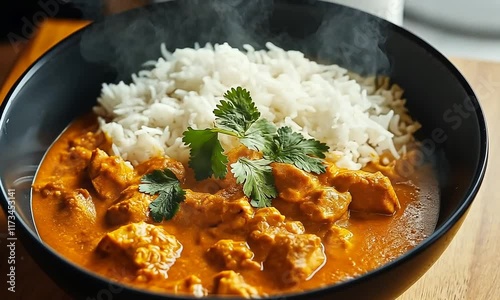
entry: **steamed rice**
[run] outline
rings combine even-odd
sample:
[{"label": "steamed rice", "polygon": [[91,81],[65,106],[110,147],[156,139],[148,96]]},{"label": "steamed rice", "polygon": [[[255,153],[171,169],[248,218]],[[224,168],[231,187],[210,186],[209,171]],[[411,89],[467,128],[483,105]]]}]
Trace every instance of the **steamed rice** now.
[{"label": "steamed rice", "polygon": [[[377,87],[375,78],[365,79],[349,74],[347,70],[336,65],[323,65],[307,59],[302,52],[286,51],[268,42],[266,50],[257,50],[246,44],[244,52],[225,43],[192,48],[178,49],[171,53],[162,47],[163,56],[156,61],[146,63],[150,68],[132,76],[132,83],[104,84],[95,111],[99,116],[100,127],[113,141],[112,151],[135,165],[155,156],[166,155],[186,163],[189,158],[189,148],[182,143],[182,134],[189,126],[200,129],[214,126],[213,110],[226,91],[232,87],[242,86],[250,91],[252,97],[263,117],[279,126],[287,125],[308,137],[314,137],[332,148],[328,158],[340,167],[359,169],[385,152],[390,152],[395,159],[405,150],[404,145],[413,140],[413,134],[420,126],[406,114],[402,92],[398,87],[385,85]],[[230,137],[221,136],[221,141],[226,151],[238,142]]]}]

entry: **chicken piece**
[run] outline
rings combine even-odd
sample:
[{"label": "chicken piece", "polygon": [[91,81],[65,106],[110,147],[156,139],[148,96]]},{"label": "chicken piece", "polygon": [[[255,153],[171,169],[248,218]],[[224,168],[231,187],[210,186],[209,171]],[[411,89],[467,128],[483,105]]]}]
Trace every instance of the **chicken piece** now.
[{"label": "chicken piece", "polygon": [[213,293],[220,295],[227,295],[238,296],[249,299],[252,298],[260,298],[258,291],[256,288],[246,283],[241,275],[231,270],[227,270],[219,273],[214,277],[214,284]]},{"label": "chicken piece", "polygon": [[347,250],[353,247],[351,240],[353,236],[352,232],[346,229],[336,225],[332,225],[326,232],[324,236],[323,240],[328,251],[329,247],[340,248]]},{"label": "chicken piece", "polygon": [[322,222],[326,221],[330,222],[334,222],[342,218],[348,210],[351,202],[351,196],[349,192],[339,193],[336,189],[329,187],[321,187],[312,193],[306,198],[311,200],[300,203],[300,208],[302,212],[310,218],[310,220],[317,222]]},{"label": "chicken piece", "polygon": [[267,226],[277,226],[283,222],[285,221],[285,216],[280,213],[276,208],[272,207],[264,207],[266,208],[261,208],[257,210],[252,220],[251,221],[251,226],[258,227],[261,223],[270,224]]},{"label": "chicken piece", "polygon": [[60,206],[60,215],[62,219],[68,222],[75,224],[81,224],[81,226],[85,226],[85,224],[94,224],[96,221],[96,211],[95,206],[89,193],[86,189],[77,189],[71,192],[67,192],[62,195]]},{"label": "chicken piece", "polygon": [[97,149],[92,152],[92,156],[90,162],[88,172],[93,185],[99,195],[103,197],[105,201],[114,201],[124,189],[136,180],[136,175],[132,167],[128,166],[120,157],[112,156],[108,156],[104,151]]},{"label": "chicken piece", "polygon": [[75,170],[75,174],[78,170],[82,170],[87,167],[90,161],[92,154],[92,150],[90,150],[81,146],[74,146],[76,147],[71,147],[68,152],[68,156],[71,161],[71,167]]},{"label": "chicken piece", "polygon": [[185,201],[181,203],[181,208],[174,218],[175,221],[186,224],[195,224],[201,227],[219,227],[225,230],[234,231],[241,231],[252,217],[254,213],[253,209],[249,203],[248,198],[244,197],[231,201],[219,195],[213,195],[206,193],[202,193],[194,192],[190,190],[186,190],[186,194]]},{"label": "chicken piece", "polygon": [[306,280],[316,272],[324,264],[326,259],[321,241],[318,236],[311,234],[278,234],[275,238],[275,242],[271,249],[264,263],[264,270],[275,276],[280,276],[281,283],[285,285],[293,285]]},{"label": "chicken piece", "polygon": [[279,199],[287,202],[291,202],[296,205],[291,205],[288,203],[282,203],[285,205],[279,205],[279,210],[286,214],[290,215],[302,212],[311,220],[317,222],[322,222],[326,221],[333,222],[341,218],[348,209],[351,201],[351,197],[349,193],[340,193],[332,187],[322,185],[317,177],[301,170],[292,165],[279,163],[273,163],[273,172],[276,188],[279,194]]},{"label": "chicken piece", "polygon": [[329,168],[325,176],[327,184],[335,187],[338,191],[343,192],[347,191],[352,195],[352,200],[349,206],[350,210],[372,213],[391,215],[400,207],[399,201],[389,178],[379,172],[372,173],[363,171],[354,171],[342,169]]},{"label": "chicken piece", "polygon": [[173,291],[174,294],[188,294],[192,295],[197,298],[201,298],[208,295],[207,289],[203,287],[201,279],[196,276],[192,275],[184,279],[177,281],[172,285],[171,284],[169,289]]},{"label": "chicken piece", "polygon": [[154,157],[140,164],[135,167],[137,174],[141,176],[152,172],[155,170],[162,170],[167,169],[171,170],[180,182],[183,183],[185,179],[185,170],[184,166],[180,162],[168,157]]},{"label": "chicken piece", "polygon": [[310,234],[304,234],[304,228],[301,222],[293,221],[285,221],[285,217],[275,208],[269,207],[259,209],[250,223],[250,228],[253,230],[249,237],[249,242],[252,248],[264,262],[264,270],[269,270],[273,275],[281,274],[281,282],[287,285],[294,284],[307,279],[311,275],[325,262],[321,240],[318,236]]},{"label": "chicken piece", "polygon": [[349,226],[349,221],[351,212],[349,211],[351,210],[347,210],[345,214],[342,215],[339,219],[334,222],[334,224],[338,226],[345,227]]},{"label": "chicken piece", "polygon": [[140,192],[138,185],[132,185],[121,192],[116,202],[107,209],[106,216],[106,221],[108,224],[113,226],[118,225],[123,225],[129,223],[134,223],[148,220],[149,216],[149,204],[154,200],[154,196]]},{"label": "chicken piece", "polygon": [[285,216],[280,213],[276,208],[272,207],[265,207],[257,210],[254,216],[250,222],[250,228],[255,231],[259,231],[263,232],[269,230],[269,231],[282,232],[280,231],[299,234],[300,233],[304,233],[304,228],[302,223],[294,221],[285,221]]},{"label": "chicken piece", "polygon": [[[179,256],[182,251],[182,246],[178,240],[172,235],[169,234],[161,227],[142,222],[126,225],[106,234],[101,240],[97,246],[97,251],[112,257],[125,257],[129,263],[137,269],[137,280],[142,281],[147,281],[154,278],[168,278],[167,272]],[[123,265],[123,260],[119,262]]]},{"label": "chicken piece", "polygon": [[279,163],[272,163],[272,170],[275,182],[276,189],[278,192],[278,196],[285,201],[290,202],[302,202],[310,192],[318,187],[319,183],[316,177],[289,164]]},{"label": "chicken piece", "polygon": [[226,188],[221,189],[215,193],[217,195],[226,199],[229,201],[237,200],[237,199],[245,197],[245,195],[243,191],[243,188],[241,184],[234,184],[236,185],[231,185],[224,187]]},{"label": "chicken piece", "polygon": [[250,249],[247,243],[242,241],[224,240],[220,240],[214,245],[208,249],[207,256],[210,261],[226,269],[236,270],[240,268],[249,268],[257,270],[260,270],[260,264],[252,260],[254,253]]},{"label": "chicken piece", "polygon": [[49,183],[38,183],[40,184],[35,183],[33,186],[33,191],[41,194],[44,198],[49,197],[56,196],[54,197],[59,197],[63,194],[66,189],[66,188],[62,182],[55,176],[51,176],[49,177],[48,178]]},{"label": "chicken piece", "polygon": [[250,221],[249,226],[251,232],[248,240],[251,247],[257,255],[257,260],[264,260],[272,246],[274,245],[276,236],[280,234],[301,234],[305,232],[304,227],[301,222],[295,221],[285,221],[285,216],[280,213],[275,207],[268,207],[266,208],[262,208],[257,211],[253,219]]},{"label": "chicken piece", "polygon": [[90,150],[94,149],[106,142],[106,138],[103,132],[95,132],[92,130],[84,134],[75,138],[74,138],[69,141],[69,146],[72,147],[81,147]]}]

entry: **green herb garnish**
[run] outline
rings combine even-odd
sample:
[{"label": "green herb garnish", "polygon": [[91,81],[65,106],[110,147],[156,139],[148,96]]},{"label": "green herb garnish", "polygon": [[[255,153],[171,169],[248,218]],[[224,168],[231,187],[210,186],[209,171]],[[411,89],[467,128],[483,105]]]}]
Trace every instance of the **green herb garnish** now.
[{"label": "green herb garnish", "polygon": [[264,119],[259,119],[261,114],[257,109],[247,90],[238,87],[227,92],[222,96],[226,99],[220,101],[213,112],[216,117],[214,128],[200,130],[189,128],[184,133],[183,142],[191,147],[189,165],[195,172],[195,177],[198,181],[213,176],[217,178],[224,178],[227,173],[227,165],[228,161],[227,156],[224,155],[222,147],[218,139],[218,133],[225,134],[239,138],[240,142],[250,149],[258,151],[263,151],[271,146],[273,142],[273,137],[276,131],[276,127],[270,122]]},{"label": "green herb garnish", "polygon": [[226,176],[228,159],[218,139],[218,133],[212,129],[196,130],[189,127],[188,130],[183,133],[183,142],[191,147],[189,165],[195,172],[195,178],[198,180],[202,180],[211,177],[213,175],[218,178],[223,178]]},{"label": "green herb garnish", "polygon": [[[226,134],[238,138],[241,143],[251,150],[258,151],[263,154],[263,158],[254,160],[242,157],[230,166],[238,184],[242,184],[244,194],[250,198],[252,207],[264,207],[271,206],[271,201],[277,194],[270,164],[276,162],[291,164],[304,171],[319,174],[325,172],[325,167],[322,160],[329,149],[327,145],[313,139],[307,139],[299,133],[293,132],[290,127],[282,127],[277,130],[275,125],[262,117],[248,91],[240,87],[226,92],[214,111],[215,119],[214,127],[200,130],[189,127],[183,134],[183,142],[190,147],[190,156],[189,165],[194,171],[196,180],[202,180],[210,177],[223,178],[227,175],[227,169],[228,160],[218,138],[218,134]],[[150,204],[151,215],[156,222],[160,222],[164,219],[170,220],[179,209],[180,202],[184,200],[185,194],[174,174],[166,169],[143,176],[142,183],[139,187],[140,191],[153,195],[159,193],[158,198]]]},{"label": "green herb garnish", "polygon": [[221,100],[214,111],[216,117],[215,122],[215,130],[221,133],[232,135],[239,138],[241,143],[250,149],[258,151],[262,151],[269,147],[272,143],[273,136],[276,132],[276,128],[274,124],[265,119],[259,119],[261,115],[257,109],[248,91],[238,86],[235,90],[234,87],[223,95],[226,100]]},{"label": "green herb garnish", "polygon": [[295,132],[294,133],[290,127],[283,127],[278,129],[277,134],[274,138],[274,143],[268,148],[264,149],[264,157],[269,160],[282,163],[293,164],[298,168],[307,172],[312,172],[318,174],[325,172],[325,167],[322,160],[325,156],[324,152],[328,152],[329,148],[325,143],[322,143],[314,139],[305,139],[302,134]]},{"label": "green herb garnish", "polygon": [[173,172],[167,168],[162,171],[160,170],[156,170],[151,173],[144,175],[141,179],[141,183],[139,186],[139,191],[145,193],[152,195],[159,194],[157,198],[149,204],[150,214],[154,222],[161,222],[165,219],[168,220],[172,219],[179,209],[180,204],[185,198],[185,192],[181,187],[179,181]]},{"label": "green herb garnish", "polygon": [[232,172],[237,180],[237,183],[243,184],[243,191],[245,195],[251,199],[251,205],[255,207],[264,207],[271,206],[271,199],[275,198],[277,194],[274,184],[274,179],[272,175],[272,169],[270,166],[271,161],[264,159],[251,160],[247,158],[239,158],[237,162],[232,164]]},{"label": "green herb garnish", "polygon": [[252,206],[257,207],[271,206],[271,200],[276,197],[276,192],[270,164],[274,162],[293,164],[298,168],[308,172],[322,173],[326,170],[321,159],[325,157],[324,153],[329,149],[327,145],[316,140],[304,138],[300,133],[294,133],[290,127],[283,127],[277,130],[274,124],[260,117],[261,115],[251,98],[250,93],[245,89],[238,87],[225,93],[223,99],[214,111],[216,117],[214,128],[201,130],[188,129],[184,134],[183,140],[191,149],[191,157],[188,165],[194,170],[196,179],[200,180],[213,175],[218,178],[224,178],[227,173],[227,159],[218,140],[218,134],[227,134],[239,138],[240,142],[249,149],[262,152],[264,158],[259,160],[252,160],[245,158],[241,158],[235,163],[231,165],[232,171],[238,183],[242,184],[245,195],[251,199]]}]

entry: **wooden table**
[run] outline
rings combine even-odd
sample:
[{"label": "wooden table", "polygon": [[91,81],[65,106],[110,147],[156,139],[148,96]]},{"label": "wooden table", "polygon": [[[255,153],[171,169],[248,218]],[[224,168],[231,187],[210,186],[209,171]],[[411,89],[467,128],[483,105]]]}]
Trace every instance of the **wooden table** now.
[{"label": "wooden table", "polygon": [[[494,131],[500,129],[500,63],[475,61],[456,58],[452,60],[463,73],[477,93],[486,114],[490,136],[490,157],[488,170],[481,189],[461,229],[449,247],[435,265],[413,286],[399,298],[400,300],[421,299],[435,300],[440,299],[468,299],[481,300],[500,299],[500,228],[500,193],[496,191],[496,181],[500,176],[500,136]],[[16,294],[7,293],[5,275],[7,271],[7,252],[5,236],[7,229],[5,215],[1,211],[0,216],[0,273],[2,277],[0,285],[0,299],[69,299],[69,297],[52,282],[27,254],[24,248],[18,243],[17,254],[18,260],[17,265]],[[43,25],[33,43],[23,52],[6,84],[10,85],[33,60],[59,39],[75,29],[84,25],[84,23],[50,23]],[[4,86],[0,93],[0,100],[8,89]]]}]

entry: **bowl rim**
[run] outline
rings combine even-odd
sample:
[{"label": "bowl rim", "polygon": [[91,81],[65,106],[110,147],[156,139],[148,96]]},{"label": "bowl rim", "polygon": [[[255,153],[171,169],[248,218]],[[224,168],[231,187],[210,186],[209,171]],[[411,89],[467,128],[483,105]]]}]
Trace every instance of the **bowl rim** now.
[{"label": "bowl rim", "polygon": [[[475,108],[475,113],[480,131],[479,138],[479,158],[474,175],[461,203],[442,224],[435,228],[432,234],[412,249],[399,256],[393,260],[359,276],[348,280],[317,288],[294,293],[271,295],[268,299],[293,299],[314,296],[336,291],[376,276],[394,268],[426,250],[458,223],[467,212],[475,198],[483,181],[488,163],[489,149],[488,130],[483,110],[474,91],[468,82],[458,69],[440,52],[421,38],[409,31],[393,23],[369,13],[337,3],[325,2],[320,5],[330,5],[368,15],[376,19],[387,27],[389,32],[394,32],[426,51],[454,76],[467,93]],[[55,56],[67,48],[79,43],[82,35],[93,27],[107,20],[132,14],[138,10],[160,5],[167,5],[175,1],[167,1],[163,3],[150,4],[142,7],[106,17],[102,20],[91,23],[64,38],[33,62],[23,73],[9,90],[0,106],[0,137],[3,133],[7,114],[13,101],[17,95],[24,87],[27,82],[47,63]],[[28,238],[37,243],[44,249],[46,253],[70,266],[72,270],[101,281],[131,292],[144,294],[150,297],[157,297],[177,299],[200,299],[187,295],[177,295],[143,289],[111,280],[101,275],[88,270],[67,259],[36,235],[16,211],[16,222],[20,223]],[[312,6],[321,1],[298,1],[274,0],[275,3],[282,3],[290,5],[307,6]],[[0,185],[1,199],[0,204],[7,212],[7,192],[1,179]],[[213,295],[203,299],[214,299]],[[227,299],[240,299],[236,297],[227,297]]]}]

